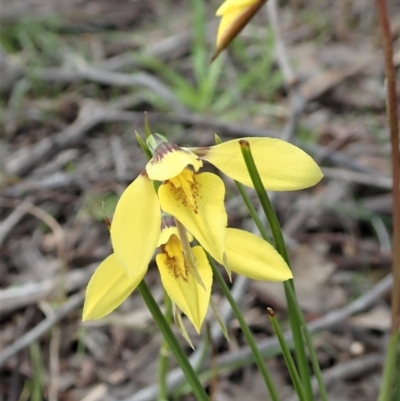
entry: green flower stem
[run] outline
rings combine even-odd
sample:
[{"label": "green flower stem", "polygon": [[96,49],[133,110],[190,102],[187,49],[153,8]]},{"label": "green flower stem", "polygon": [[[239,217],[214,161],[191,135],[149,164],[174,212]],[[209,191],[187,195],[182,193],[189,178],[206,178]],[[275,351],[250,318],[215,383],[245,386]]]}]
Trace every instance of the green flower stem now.
[{"label": "green flower stem", "polygon": [[244,160],[255,189],[260,201],[261,205],[269,223],[274,240],[276,248],[288,265],[289,263],[289,259],[283,235],[274,209],[265,190],[261,179],[252,156],[249,142],[245,140],[240,140],[239,142]]},{"label": "green flower stem", "polygon": [[321,370],[319,365],[318,360],[315,349],[313,347],[310,333],[307,331],[306,326],[302,325],[302,331],[309,351],[314,372],[317,380],[319,392],[320,397],[321,401],[328,401],[328,397],[327,393],[323,379]]},{"label": "green flower stem", "polygon": [[281,347],[283,355],[297,395],[298,395],[300,401],[309,401],[305,394],[303,386],[298,373],[293,359],[291,355],[290,350],[285,340],[283,333],[272,309],[273,308],[267,308],[268,313],[273,327]]},{"label": "green flower stem", "polygon": [[214,276],[218,283],[224,295],[230,304],[235,315],[239,322],[240,326],[248,344],[251,348],[254,359],[262,376],[270,394],[272,401],[278,401],[281,399],[279,397],[273,381],[269,374],[267,369],[263,358],[257,346],[253,336],[242,314],[222,276],[211,257],[208,257],[211,266],[213,271]]},{"label": "green flower stem", "polygon": [[244,188],[242,184],[236,181],[235,182],[236,186],[253,220],[259,231],[262,235],[263,238],[270,242],[269,236],[252,202]]},{"label": "green flower stem", "polygon": [[[169,368],[169,363],[170,351],[167,340],[164,337],[160,349],[159,353],[158,366],[158,380],[159,388],[158,397],[158,401],[168,401],[168,395],[167,376]],[[172,302],[164,290],[164,295],[165,317],[168,325],[171,325],[172,319]]]},{"label": "green flower stem", "polygon": [[396,376],[397,367],[398,349],[398,344],[400,340],[400,329],[398,329],[390,334],[384,366],[378,401],[383,401],[398,400],[398,398],[392,398],[393,394],[394,386],[394,381],[397,376],[398,379],[398,372]]},{"label": "green flower stem", "polygon": [[318,384],[321,401],[327,401],[328,398],[323,380],[322,374],[316,352],[312,344],[312,340],[311,335],[304,317],[294,291],[294,286],[288,285],[286,289],[288,294],[296,308],[298,318],[300,322],[299,324],[300,330],[306,343],[310,356],[311,362]]},{"label": "green flower stem", "polygon": [[153,297],[144,280],[138,286],[139,291],[158,326],[162,334],[184,374],[197,400],[198,401],[209,401],[209,398],[200,382],[196,373],[190,364],[187,357],[180,346],[167,321]]},{"label": "green flower stem", "polygon": [[[262,222],[255,207],[254,206],[243,185],[237,181],[234,181],[237,188],[255,224],[262,235],[264,239],[270,242],[269,237],[269,235]],[[215,140],[216,144],[220,144],[223,142],[222,141],[218,135],[215,135]]]},{"label": "green flower stem", "polygon": [[[311,375],[305,350],[305,346],[301,329],[301,325],[304,320],[302,313],[297,303],[295,293],[293,279],[284,282],[285,293],[288,305],[290,325],[293,335],[296,357],[301,378],[308,401],[314,400],[311,383]],[[290,267],[289,259],[284,239],[280,225],[274,210],[262,183],[262,181],[257,169],[251,153],[250,144],[244,140],[240,140],[239,142],[245,163],[264,212],[269,223],[274,240],[276,249]]]},{"label": "green flower stem", "polygon": [[[194,367],[197,372],[199,372],[201,368],[204,364],[206,360],[210,353],[211,339],[208,334],[202,337],[200,345],[197,349],[200,353],[200,356],[196,360]],[[190,393],[190,388],[187,383],[187,381],[180,380],[180,383],[174,387],[171,393],[171,398],[175,400],[175,399],[179,399],[182,395]],[[206,382],[211,380],[212,374],[208,377],[203,373],[199,373],[198,376],[202,382]]]}]

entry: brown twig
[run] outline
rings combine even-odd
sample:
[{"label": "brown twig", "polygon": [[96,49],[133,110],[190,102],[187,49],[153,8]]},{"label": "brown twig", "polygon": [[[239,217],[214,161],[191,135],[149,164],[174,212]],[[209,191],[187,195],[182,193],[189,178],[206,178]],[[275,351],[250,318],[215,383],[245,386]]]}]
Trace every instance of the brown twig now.
[{"label": "brown twig", "polygon": [[[123,111],[110,108],[104,104],[86,98],[82,103],[77,119],[69,126],[58,133],[45,138],[33,145],[15,152],[6,159],[6,169],[9,174],[16,175],[25,175],[44,159],[50,158],[61,151],[78,145],[84,142],[87,132],[98,124],[114,122],[128,122],[138,125],[143,123],[144,115],[140,112]],[[279,132],[254,127],[249,124],[230,123],[214,118],[194,113],[177,114],[151,113],[150,118],[153,123],[162,123],[181,124],[207,127],[234,138],[250,136],[271,137],[280,137]],[[341,152],[333,151],[327,152],[326,148],[314,144],[302,143],[294,138],[293,143],[310,153],[315,157],[323,156],[327,162],[339,165],[355,171],[366,173],[376,177],[380,176],[378,172],[355,162]]]},{"label": "brown twig", "polygon": [[0,289],[0,316],[10,313],[17,309],[36,303],[46,298],[60,288],[61,283],[68,292],[77,290],[86,285],[91,275],[99,263],[94,263],[84,268],[74,269],[69,272],[63,277],[58,276],[39,282],[29,282],[25,284],[5,289]]},{"label": "brown twig", "polygon": [[0,206],[10,207],[12,208],[17,207],[40,220],[48,226],[53,232],[57,248],[57,253],[59,258],[64,266],[66,266],[67,260],[65,240],[64,230],[63,229],[56,219],[44,210],[28,202],[4,198],[0,198]]},{"label": "brown twig", "polygon": [[72,296],[53,314],[49,316],[28,332],[19,338],[12,344],[8,347],[4,349],[0,355],[0,368],[10,358],[39,338],[53,327],[70,312],[78,308],[83,303],[84,297],[84,292],[81,292]]},{"label": "brown twig", "polygon": [[[363,375],[367,372],[379,367],[382,365],[382,355],[378,353],[373,353],[354,359],[344,362],[338,364],[331,368],[330,368],[323,372],[324,381],[327,387],[331,386],[331,385],[340,380],[346,379],[346,380],[350,379],[355,376]],[[312,380],[312,385],[314,393],[317,393],[318,389],[318,383],[314,377]],[[298,397],[294,396],[285,401],[296,401]]]},{"label": "brown twig", "polygon": [[390,132],[392,169],[393,183],[392,189],[393,203],[393,260],[392,271],[394,284],[392,289],[391,322],[391,335],[389,336],[379,395],[378,397],[379,401],[387,401],[391,399],[391,387],[394,386],[395,378],[398,377],[398,357],[397,352],[400,339],[400,160],[399,137],[399,122],[398,124],[396,81],[393,57],[392,38],[386,0],[375,0],[382,36],[383,48],[387,81],[387,89],[386,100],[387,116]]},{"label": "brown twig", "polygon": [[348,182],[366,185],[372,187],[380,188],[384,189],[388,189],[392,188],[392,181],[391,177],[383,176],[375,176],[373,180],[371,180],[371,175],[363,173],[350,171],[347,169],[340,168],[324,167],[322,170],[325,177],[343,181]]},{"label": "brown twig", "polygon": [[400,320],[400,222],[400,159],[399,136],[399,120],[398,111],[395,68],[393,62],[393,56],[392,39],[388,14],[387,5],[385,0],[375,0],[376,5],[378,12],[379,21],[382,33],[383,48],[385,61],[385,68],[387,80],[387,116],[389,124],[392,155],[392,164],[393,184],[392,188],[393,202],[393,264],[392,271],[394,279],[394,283],[392,291],[392,331],[397,330]]},{"label": "brown twig", "polygon": [[282,72],[286,86],[289,92],[290,104],[291,109],[289,119],[282,133],[281,138],[287,141],[291,141],[297,129],[298,123],[307,103],[297,86],[297,78],[291,66],[285,44],[281,32],[277,7],[276,0],[270,0],[266,6],[266,10],[274,36],[276,57],[280,68]]}]

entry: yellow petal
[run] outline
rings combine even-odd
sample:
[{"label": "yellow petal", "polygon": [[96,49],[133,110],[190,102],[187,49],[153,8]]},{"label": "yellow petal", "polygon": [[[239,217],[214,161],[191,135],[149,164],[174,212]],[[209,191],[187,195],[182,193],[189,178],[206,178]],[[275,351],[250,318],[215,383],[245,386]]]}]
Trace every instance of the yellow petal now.
[{"label": "yellow petal", "polygon": [[292,278],[292,272],[284,260],[272,245],[255,235],[248,232],[236,229],[228,228],[226,240],[226,254],[231,270],[235,272],[255,280],[276,281],[284,281]]},{"label": "yellow petal", "polygon": [[111,226],[111,238],[115,256],[129,278],[135,279],[143,276],[147,269],[157,244],[160,235],[161,227],[161,214],[158,199],[151,180],[146,176],[141,174],[125,190],[118,202]]},{"label": "yellow petal", "polygon": [[90,280],[87,287],[83,311],[83,321],[100,319],[110,313],[123,303],[126,298],[131,294],[143,278],[138,276],[134,279],[129,279],[124,271],[117,261],[113,253],[105,259],[98,267],[95,271]]},{"label": "yellow petal", "polygon": [[223,257],[225,242],[227,219],[224,203],[225,188],[221,179],[213,173],[191,174],[189,170],[185,170],[184,176],[180,176],[179,180],[171,180],[160,186],[158,193],[162,209],[179,220],[184,226],[219,263],[223,263]]},{"label": "yellow petal", "polygon": [[[170,237],[174,234],[179,238],[179,235],[177,227],[173,226],[168,226],[170,227],[162,228],[160,236],[156,247],[160,247],[162,245],[167,243]],[[187,233],[188,238],[189,242],[193,242],[193,236],[189,233]]]},{"label": "yellow petal", "polygon": [[236,8],[246,8],[258,2],[258,0],[227,0],[217,9],[216,14],[216,16],[222,16],[230,12],[234,12]]},{"label": "yellow petal", "polygon": [[163,181],[174,177],[181,173],[183,169],[189,165],[191,165],[196,172],[203,164],[199,157],[188,150],[171,143],[164,143],[160,144],[156,152],[153,157],[148,163],[146,167],[146,171],[150,179],[159,181]]},{"label": "yellow petal", "polygon": [[[278,139],[268,138],[242,138],[250,143],[251,151],[264,186],[266,190],[282,191],[303,189],[314,185],[320,181],[323,175],[319,167],[309,155],[299,148],[287,142]],[[207,160],[231,178],[253,188],[253,186],[240,150],[239,139],[237,139],[204,149],[204,154],[203,159]]]},{"label": "yellow petal", "polygon": [[156,260],[160,273],[163,285],[168,295],[171,299],[183,312],[193,324],[197,331],[200,332],[201,326],[206,315],[210,299],[212,280],[212,271],[204,251],[199,245],[192,248],[193,253],[201,279],[204,284],[205,288],[198,284],[194,277],[190,274],[184,260],[182,248],[178,239],[174,234],[169,241],[176,242],[172,248],[176,250],[172,255],[164,251],[156,256]]}]

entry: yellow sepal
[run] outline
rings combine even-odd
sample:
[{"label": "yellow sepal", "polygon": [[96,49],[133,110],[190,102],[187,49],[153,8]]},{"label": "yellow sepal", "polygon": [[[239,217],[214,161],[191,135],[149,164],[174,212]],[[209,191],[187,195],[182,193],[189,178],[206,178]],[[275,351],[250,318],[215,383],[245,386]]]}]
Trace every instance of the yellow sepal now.
[{"label": "yellow sepal", "polygon": [[117,204],[111,227],[111,239],[115,255],[119,263],[126,273],[129,278],[143,277],[154,252],[159,238],[161,229],[161,215],[159,203],[157,195],[154,189],[153,183],[147,176],[140,174],[126,189],[123,193]]},{"label": "yellow sepal", "polygon": [[83,311],[83,321],[99,319],[109,314],[125,301],[126,298],[133,292],[144,276],[138,276],[134,279],[129,279],[125,272],[119,264],[114,254],[110,254],[97,268],[91,278],[87,286]]},{"label": "yellow sepal", "polygon": [[226,254],[231,270],[237,273],[255,280],[268,281],[284,281],[293,277],[290,269],[284,260],[271,244],[259,237],[246,231],[230,228],[228,228],[226,239]]},{"label": "yellow sepal", "polygon": [[[323,176],[322,172],[316,163],[309,155],[299,148],[287,142],[278,139],[268,138],[254,138],[241,138],[249,142],[252,154],[257,168],[259,172],[264,186],[266,190],[283,191],[304,189],[312,186],[319,182]],[[219,144],[202,150],[202,158],[210,162],[228,176],[249,187],[253,187],[252,182],[243,159],[239,144],[240,139],[236,139]]]}]

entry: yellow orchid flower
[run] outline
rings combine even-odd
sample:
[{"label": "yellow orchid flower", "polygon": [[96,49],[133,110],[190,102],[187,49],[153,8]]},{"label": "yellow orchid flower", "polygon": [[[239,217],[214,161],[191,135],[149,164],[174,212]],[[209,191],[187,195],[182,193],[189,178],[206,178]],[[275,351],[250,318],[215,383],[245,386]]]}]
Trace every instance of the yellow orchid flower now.
[{"label": "yellow orchid flower", "polygon": [[216,49],[212,58],[213,61],[231,42],[241,31],[244,28],[257,12],[264,4],[267,0],[226,0],[217,10],[216,15],[221,17],[220,24],[218,30],[216,44]]},{"label": "yellow orchid flower", "polygon": [[[115,255],[129,277],[143,276],[154,252],[160,235],[161,219],[161,210],[177,219],[196,239],[204,249],[212,255],[219,263],[223,263],[225,243],[225,231],[227,224],[227,217],[224,205],[225,188],[222,180],[217,175],[209,173],[197,173],[203,164],[200,158],[189,150],[167,142],[161,142],[158,146],[153,157],[147,164],[145,169],[127,188],[123,193],[116,207],[111,227],[111,239]],[[157,193],[154,189],[153,181],[162,182]]]},{"label": "yellow orchid flower", "polygon": [[[202,282],[202,286],[191,273],[187,265],[177,229],[172,226],[167,226],[162,229],[157,246],[161,248],[156,257],[156,261],[160,274],[163,286],[171,299],[193,324],[198,333],[205,318],[210,300],[212,281],[212,270],[209,264],[206,254],[201,246],[193,246],[192,250]],[[291,271],[277,251],[267,242],[251,233],[236,229],[226,228],[226,251],[231,269],[236,272],[257,280],[282,281],[292,278]],[[83,315],[83,321],[102,318],[117,308],[135,289],[143,277],[129,278],[119,263],[114,253],[105,259],[99,266],[91,278],[87,287]]]},{"label": "yellow orchid flower", "polygon": [[[230,270],[257,280],[283,281],[292,277],[290,270],[276,250],[268,243],[255,235],[239,230],[227,228],[227,217],[224,205],[225,188],[222,180],[213,173],[197,173],[203,164],[202,159],[210,162],[227,175],[248,186],[252,186],[241,153],[238,139],[214,146],[188,149],[166,142],[160,143],[142,173],[126,188],[117,204],[110,231],[114,253],[102,262],[91,279],[87,289],[83,316],[84,320],[101,318],[119,306],[138,285],[145,275],[154,252],[158,246],[161,250],[156,259],[163,285],[172,301],[185,313],[199,332],[207,310],[211,291],[212,275],[204,249],[219,263],[227,262]],[[249,142],[252,153],[266,189],[279,190],[295,190],[312,186],[322,178],[322,173],[311,157],[298,148],[281,140],[268,138],[242,138]],[[175,218],[189,234],[189,238],[170,224],[162,226],[161,210]],[[201,246],[189,247],[189,256],[184,244],[192,240],[191,234]],[[161,181],[157,193],[152,181]],[[194,258],[194,264],[190,264],[190,257]]]}]

